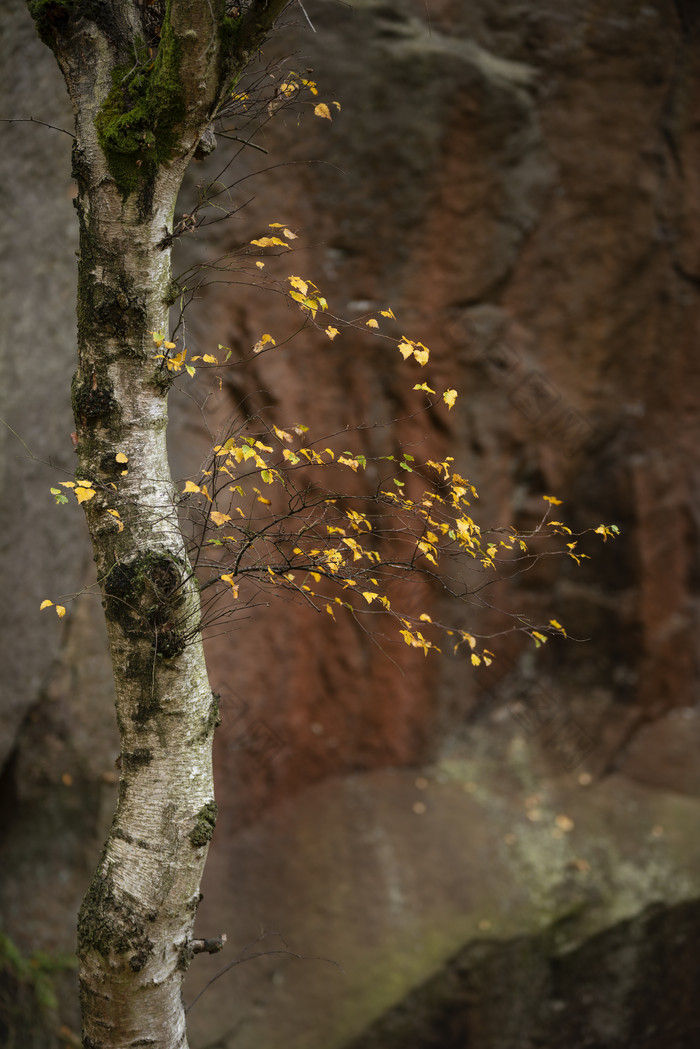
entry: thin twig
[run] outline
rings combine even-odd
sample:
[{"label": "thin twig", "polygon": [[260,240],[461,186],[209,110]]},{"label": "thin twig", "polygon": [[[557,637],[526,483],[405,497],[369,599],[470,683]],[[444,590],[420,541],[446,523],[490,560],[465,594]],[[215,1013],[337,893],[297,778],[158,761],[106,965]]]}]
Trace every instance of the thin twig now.
[{"label": "thin twig", "polygon": [[246,140],[238,136],[227,134],[224,132],[220,131],[215,133],[219,137],[238,142],[267,154],[269,153],[269,151],[249,140]]},{"label": "thin twig", "polygon": [[316,32],[315,27],[311,21],[308,14],[305,9],[301,1],[302,0],[298,0],[299,7],[300,7],[310,27],[315,34]]},{"label": "thin twig", "polygon": [[14,123],[21,122],[32,122],[63,133],[75,140],[75,135],[64,129],[51,124],[33,117],[27,118],[0,118],[0,122]]},{"label": "thin twig", "polygon": [[[283,937],[277,933],[270,933],[264,930],[258,938],[245,946],[236,958],[221,969],[210,979],[185,1009],[186,1015],[212,984],[232,968],[243,963],[260,957],[277,956],[285,956],[300,960],[316,960],[330,963],[343,972],[342,968],[335,960],[321,956],[311,956],[301,955],[289,949]],[[277,935],[284,945],[284,948],[265,951],[260,951],[248,954],[249,949],[262,941],[270,935]]]}]

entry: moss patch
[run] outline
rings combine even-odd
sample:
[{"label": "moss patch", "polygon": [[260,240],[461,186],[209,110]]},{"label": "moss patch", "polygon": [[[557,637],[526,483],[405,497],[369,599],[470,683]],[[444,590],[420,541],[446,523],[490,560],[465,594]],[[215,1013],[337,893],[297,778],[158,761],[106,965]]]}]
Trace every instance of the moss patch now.
[{"label": "moss patch", "polygon": [[194,956],[194,951],[191,942],[188,941],[179,948],[178,955],[177,967],[181,972],[186,972],[188,969]]},{"label": "moss patch", "polygon": [[212,838],[218,814],[218,807],[215,801],[209,801],[197,813],[195,825],[189,835],[189,839],[195,847],[200,847],[206,845]]},{"label": "moss patch", "polygon": [[84,376],[79,372],[75,373],[71,387],[71,393],[74,416],[81,426],[93,425],[113,413],[118,414],[119,408],[114,397],[113,385],[108,377],[102,374],[96,369],[88,376]]},{"label": "moss patch", "polygon": [[131,62],[117,67],[112,74],[112,87],[96,118],[98,138],[110,171],[124,198],[153,181],[160,167],[171,159],[178,143],[177,129],[185,114],[184,95],[180,76],[181,48],[170,23],[170,2],[167,3],[158,52],[154,59],[150,57],[145,44],[141,46],[136,69]]},{"label": "moss patch", "polygon": [[114,17],[111,9],[112,5],[104,3],[103,0],[29,0],[28,9],[35,23],[39,37],[46,45],[54,49],[61,34],[69,30],[73,21],[83,18],[93,22],[107,35],[113,30]]},{"label": "moss patch", "polygon": [[131,909],[120,905],[113,893],[113,886],[109,870],[105,873],[100,867],[95,875],[81,907],[78,922],[78,938],[79,952],[94,951],[106,958],[111,954],[133,953],[129,963],[132,969],[136,966],[135,972],[142,969],[153,952],[153,944],[144,931],[142,917]]},{"label": "moss patch", "polygon": [[29,11],[36,24],[38,34],[44,43],[50,47],[55,34],[66,28],[76,4],[71,0],[32,0],[28,5]]}]

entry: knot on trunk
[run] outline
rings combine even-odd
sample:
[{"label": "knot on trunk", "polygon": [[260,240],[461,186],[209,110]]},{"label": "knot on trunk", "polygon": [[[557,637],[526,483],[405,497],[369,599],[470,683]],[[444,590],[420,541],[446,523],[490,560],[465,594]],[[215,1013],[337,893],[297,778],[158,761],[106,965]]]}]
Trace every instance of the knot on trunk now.
[{"label": "knot on trunk", "polygon": [[202,161],[217,148],[217,142],[215,134],[211,126],[209,126],[204,131],[195,149],[193,156],[195,161]]},{"label": "knot on trunk", "polygon": [[183,565],[175,556],[160,552],[144,552],[128,562],[118,562],[113,566],[105,583],[106,605],[107,615],[119,624],[123,631],[134,640],[140,635],[148,639],[159,655],[165,658],[173,658],[184,650],[187,639],[181,613],[185,598]]}]

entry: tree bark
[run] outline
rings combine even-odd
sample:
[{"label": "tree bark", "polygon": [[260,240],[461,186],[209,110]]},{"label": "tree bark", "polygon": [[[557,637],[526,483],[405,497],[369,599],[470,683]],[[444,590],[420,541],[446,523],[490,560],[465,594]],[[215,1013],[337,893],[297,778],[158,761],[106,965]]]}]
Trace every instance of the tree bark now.
[{"label": "tree bark", "polygon": [[224,1],[173,0],[142,6],[130,0],[29,0],[42,39],[52,48],[62,69],[75,112],[74,168],[80,235],[78,286],[78,366],[72,390],[78,445],[77,481],[89,482],[94,494],[84,501],[109,633],[121,746],[119,801],[107,843],[80,913],[78,933],[83,1039],[85,1049],[112,1049],[136,1045],[170,1049],[187,1045],[181,991],[183,977],[193,954],[192,933],[200,881],[215,820],[211,752],[219,708],[208,684],[203,652],[197,584],[187,560],[166,451],[167,393],[172,377],[156,350],[152,332],[168,332],[168,310],[177,292],[171,281],[170,247],[176,198],[188,162],[238,71],[244,67],[285,4],[277,0],[243,3],[230,18]]}]

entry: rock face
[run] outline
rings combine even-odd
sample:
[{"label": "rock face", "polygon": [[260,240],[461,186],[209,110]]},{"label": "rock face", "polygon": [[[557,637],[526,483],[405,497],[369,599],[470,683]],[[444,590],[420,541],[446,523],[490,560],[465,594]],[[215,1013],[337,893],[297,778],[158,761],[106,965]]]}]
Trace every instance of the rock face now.
[{"label": "rock face", "polygon": [[[243,148],[235,164],[237,216],[181,241],[181,269],[232,251],[280,220],[300,234],[294,261],[267,262],[271,273],[299,272],[317,283],[339,315],[359,318],[390,304],[404,333],[431,346],[431,366],[415,380],[461,390],[456,408],[428,421],[397,353],[358,333],[332,342],[307,332],[246,368],[223,372],[223,389],[206,407],[214,427],[245,397],[280,426],[303,422],[320,434],[379,419],[390,425],[359,434],[358,449],[386,455],[402,443],[434,457],[451,453],[480,491],[480,524],[530,526],[540,517],[543,493],[563,498],[562,516],[575,531],[603,521],[620,525],[621,540],[584,546],[591,562],[549,561],[493,592],[493,604],[546,620],[555,615],[578,639],[536,653],[511,634],[494,641],[498,659],[488,671],[451,658],[427,659],[401,644],[383,656],[348,623],[280,602],[208,643],[213,686],[222,694],[223,723],[216,742],[220,815],[205,886],[201,934],[228,931],[230,959],[263,928],[283,934],[296,954],[329,957],[342,966],[271,956],[227,972],[192,1010],[193,1046],[319,1046],[450,1045],[691,1046],[697,1042],[698,1015],[684,978],[697,970],[697,687],[700,360],[696,346],[700,306],[700,60],[697,12],[690,2],[620,0],[614,12],[575,3],[307,0],[313,34],[301,17],[265,51],[314,70],[322,99],[343,104],[333,121],[279,114],[255,139],[269,154]],[[46,501],[54,478],[5,434],[2,443],[4,576],[15,599],[5,605],[0,897],[8,931],[24,950],[70,950],[75,914],[114,799],[116,743],[101,625],[87,598],[63,625],[38,618],[38,602],[89,582],[76,514]],[[26,124],[2,128],[7,193],[14,194],[4,231],[3,401],[13,392],[11,423],[37,454],[71,471],[69,380],[73,365],[73,223],[66,136]],[[299,320],[282,299],[242,287],[234,282],[203,288],[188,320],[191,338],[206,353],[222,342],[239,358],[267,331],[281,343]],[[7,97],[14,112],[69,127],[59,74],[32,35],[23,4],[15,0],[0,11],[11,45]],[[198,468],[207,446],[201,416],[186,397],[173,400],[173,454],[183,477]],[[416,588],[405,599],[487,635],[506,621],[487,606],[461,613]],[[223,145],[192,172],[191,189],[221,175]],[[192,995],[224,959],[196,960]],[[254,951],[280,946],[270,935]]]},{"label": "rock face", "polygon": [[[588,786],[544,777],[523,736],[500,735],[501,753],[492,753],[495,733],[476,732],[469,757],[453,754],[421,770],[382,770],[327,780],[282,803],[217,850],[208,872],[209,886],[230,888],[211,902],[205,888],[202,919],[208,928],[226,928],[248,955],[271,952],[223,974],[192,1008],[192,1023],[202,1045],[268,1048],[282,1041],[294,1049],[487,1046],[502,1049],[541,1046],[692,1047],[700,1027],[700,1012],[693,990],[700,966],[696,948],[698,847],[691,829],[699,817],[700,800],[639,786],[618,775]],[[193,973],[193,994],[225,964],[218,956]],[[269,934],[260,939],[260,915]]]},{"label": "rock face", "polygon": [[[71,197],[69,137],[36,123],[1,124],[4,214],[0,268],[4,298],[1,327],[0,360],[3,375],[0,403],[0,463],[3,497],[0,503],[3,593],[14,597],[1,603],[0,622],[3,639],[3,689],[0,710],[0,767],[7,759],[27,709],[35,704],[59,649],[61,633],[38,617],[38,606],[46,596],[76,589],[75,565],[79,564],[81,521],[52,507],[47,488],[56,482],[57,470],[70,477],[74,468],[70,390],[75,340],[75,253],[78,237]],[[73,120],[67,95],[21,2],[1,5],[3,117],[36,118],[69,131]]]},{"label": "rock face", "polygon": [[[547,564],[494,595],[494,601],[549,619],[553,608],[574,635],[593,644],[554,647],[536,662],[513,638],[502,639],[497,667],[474,678],[461,663],[425,664],[416,653],[398,652],[402,673],[356,643],[353,629],[283,605],[211,644],[215,686],[230,700],[232,715],[218,740],[222,782],[242,784],[226,814],[233,828],[278,795],[333,772],[425,761],[500,699],[529,694],[535,681],[600,771],[622,766],[637,728],[695,702],[697,671],[692,642],[697,623],[696,580],[698,389],[694,335],[698,314],[695,162],[698,68],[692,42],[671,4],[623,5],[614,18],[583,15],[551,3],[526,12],[521,5],[430,5],[396,5],[362,2],[344,8],[322,3],[314,8],[315,36],[302,38],[321,90],[344,103],[334,122],[273,122],[259,141],[289,166],[258,177],[255,200],[236,215],[235,237],[222,222],[194,253],[219,255],[282,219],[316,246],[289,264],[317,282],[339,313],[360,316],[389,302],[406,330],[431,346],[430,381],[463,390],[458,409],[436,422],[408,416],[418,401],[405,393],[399,364],[372,340],[348,337],[330,344],[310,333],[230,381],[229,392],[258,406],[265,397],[278,426],[302,419],[319,434],[369,419],[399,419],[387,430],[361,434],[362,450],[378,455],[402,441],[441,454],[457,448],[458,467],[475,482],[482,498],[479,522],[533,524],[541,513],[541,495],[550,492],[564,499],[566,520],[575,530],[603,520],[621,525],[624,542],[584,549],[595,558],[591,565]],[[268,302],[227,289],[209,296],[196,331],[246,354],[263,330],[286,335],[294,322],[280,297]],[[283,743],[261,777],[239,753],[241,703]],[[504,627],[497,616],[478,608],[468,621],[487,632]],[[245,151],[238,162],[244,175],[261,167],[257,154]],[[188,432],[182,473],[199,463]],[[231,671],[231,644],[246,654]]]},{"label": "rock face", "polygon": [[[692,982],[697,976],[697,958],[694,943],[699,913],[694,905],[683,904],[668,908],[653,907],[561,956],[553,946],[551,935],[517,939],[500,945],[483,941],[474,943],[451,959],[443,972],[412,994],[354,1043],[351,1049],[387,1049],[406,1044],[456,1049],[486,1045],[503,1049],[561,1045],[624,1049],[628,1046],[690,1048],[700,1035]],[[644,991],[651,983],[659,989],[652,999]],[[668,967],[660,962],[670,954],[674,963]]]}]

